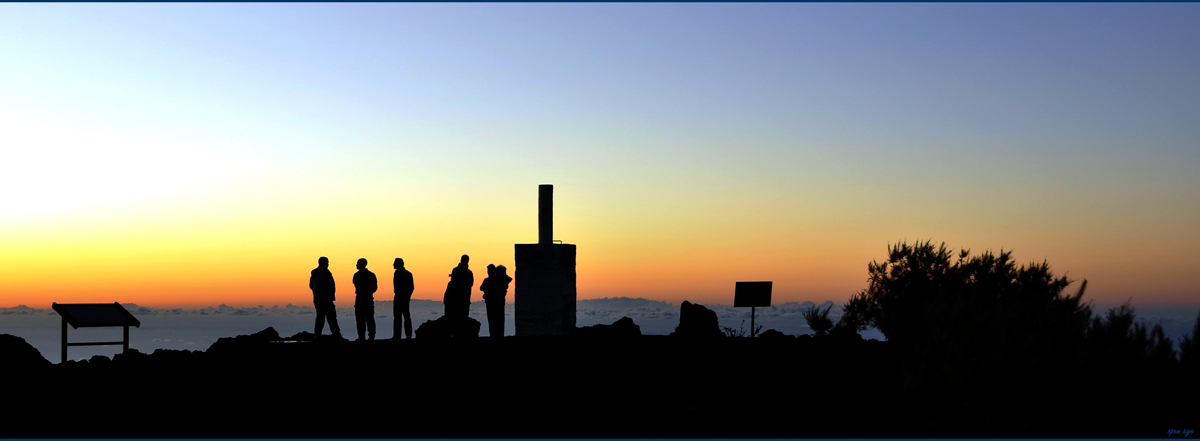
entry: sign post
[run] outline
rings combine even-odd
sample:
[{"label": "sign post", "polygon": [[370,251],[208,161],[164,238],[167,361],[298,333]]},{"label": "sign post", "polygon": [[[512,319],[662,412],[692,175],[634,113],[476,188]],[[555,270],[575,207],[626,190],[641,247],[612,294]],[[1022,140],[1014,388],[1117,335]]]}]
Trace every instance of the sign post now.
[{"label": "sign post", "polygon": [[752,281],[748,282],[735,282],[735,298],[734,307],[752,307],[751,322],[751,337],[755,337],[755,307],[769,307],[771,303],[771,299],[772,281]]}]

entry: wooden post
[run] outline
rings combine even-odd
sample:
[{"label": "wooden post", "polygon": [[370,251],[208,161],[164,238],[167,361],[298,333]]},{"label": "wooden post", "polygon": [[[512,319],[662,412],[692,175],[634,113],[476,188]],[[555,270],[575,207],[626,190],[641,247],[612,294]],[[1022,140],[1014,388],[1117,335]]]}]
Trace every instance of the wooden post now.
[{"label": "wooden post", "polygon": [[65,363],[67,360],[67,334],[68,330],[67,328],[68,324],[65,315],[62,319],[62,334],[61,363]]},{"label": "wooden post", "polygon": [[129,326],[127,325],[123,327],[123,349],[122,353],[125,353],[129,351]]},{"label": "wooden post", "polygon": [[755,337],[755,307],[752,307],[752,313],[751,334],[751,338]]}]

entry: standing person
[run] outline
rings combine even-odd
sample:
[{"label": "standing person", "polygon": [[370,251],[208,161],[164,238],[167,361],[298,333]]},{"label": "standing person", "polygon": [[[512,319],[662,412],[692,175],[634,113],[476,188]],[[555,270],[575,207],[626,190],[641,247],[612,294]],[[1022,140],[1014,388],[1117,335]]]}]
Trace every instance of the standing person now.
[{"label": "standing person", "polygon": [[490,336],[495,337],[502,337],[504,332],[504,312],[506,292],[512,279],[506,273],[506,269],[503,265],[496,267],[489,265],[489,276],[480,286],[480,290],[484,292],[483,297],[485,302]]},{"label": "standing person", "polygon": [[309,286],[313,293],[313,299],[316,315],[314,338],[321,335],[325,320],[329,322],[331,333],[336,338],[342,338],[336,316],[336,312],[334,304],[336,287],[332,274],[328,269],[328,257],[320,257],[318,261],[319,266],[311,271]]},{"label": "standing person", "polygon": [[469,255],[462,255],[459,265],[454,268],[449,276],[451,279],[448,284],[446,292],[444,296],[445,315],[454,318],[465,318],[469,316],[469,309],[471,290],[474,284],[473,279],[473,273],[468,269]]},{"label": "standing person", "polygon": [[358,270],[353,277],[356,295],[355,304],[355,315],[358,340],[364,339],[364,327],[368,331],[369,339],[374,341],[376,333],[376,325],[374,319],[374,312],[373,295],[377,290],[377,278],[373,273],[366,269],[367,261],[364,257],[356,261]]},{"label": "standing person", "polygon": [[403,324],[404,335],[411,340],[412,337],[412,327],[410,311],[409,307],[411,298],[415,288],[412,274],[404,268],[404,261],[400,258],[396,258],[393,265],[395,270],[393,282],[394,288],[394,339],[399,339],[401,324]]},{"label": "standing person", "polygon": [[479,290],[484,292],[485,301],[488,296],[487,295],[491,288],[490,287],[494,281],[493,278],[496,268],[495,264],[490,264],[486,267],[487,277],[479,284]]}]

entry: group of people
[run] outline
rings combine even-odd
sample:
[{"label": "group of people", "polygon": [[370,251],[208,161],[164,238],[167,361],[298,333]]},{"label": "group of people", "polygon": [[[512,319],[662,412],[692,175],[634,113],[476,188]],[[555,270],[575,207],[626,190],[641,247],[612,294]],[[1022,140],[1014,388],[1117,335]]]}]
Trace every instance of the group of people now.
[{"label": "group of people", "polygon": [[[311,271],[310,283],[316,315],[315,336],[321,335],[326,320],[334,337],[342,338],[334,306],[336,288],[327,257],[319,257],[317,268]],[[374,293],[379,289],[376,275],[367,269],[367,259],[359,258],[356,265],[358,270],[352,278],[356,293],[354,307],[358,340],[374,340],[376,335],[376,324],[374,318]],[[507,291],[512,278],[508,276],[504,266],[487,265],[488,277],[479,285],[487,310],[487,317],[490,335],[496,337],[502,336],[504,331],[504,308]],[[458,266],[453,269],[444,296],[445,316],[457,319],[468,317],[474,280],[473,274],[468,267],[469,256],[463,255]],[[412,338],[412,326],[409,305],[415,288],[412,273],[405,269],[403,259],[396,258],[393,265],[395,269],[393,284],[395,297],[393,305],[394,327],[397,339],[402,326],[406,338]]]}]

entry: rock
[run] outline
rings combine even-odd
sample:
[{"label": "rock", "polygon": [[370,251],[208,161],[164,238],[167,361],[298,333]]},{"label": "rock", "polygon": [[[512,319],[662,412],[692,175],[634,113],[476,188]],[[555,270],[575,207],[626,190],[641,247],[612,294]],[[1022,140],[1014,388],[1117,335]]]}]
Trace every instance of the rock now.
[{"label": "rock", "polygon": [[726,336],[721,330],[715,312],[701,305],[685,301],[681,304],[680,319],[680,323],[670,335],[674,336],[694,338],[718,338]]},{"label": "rock", "polygon": [[757,338],[764,339],[774,340],[785,339],[794,339],[795,337],[791,335],[788,335],[774,329],[769,329],[759,334]]},{"label": "rock", "polygon": [[282,339],[273,327],[268,327],[262,331],[249,335],[239,335],[235,337],[224,337],[220,338],[208,348],[207,353],[238,352],[248,350],[271,341],[278,341]]},{"label": "rock", "polygon": [[[277,331],[273,327],[269,327],[261,331],[247,337],[249,337],[259,341],[277,341],[281,340],[281,338]],[[240,338],[245,336],[237,336]]]},{"label": "rock", "polygon": [[419,326],[415,331],[415,337],[420,338],[474,337],[478,337],[481,326],[480,322],[474,319],[468,317],[458,319],[457,323],[452,319],[444,315],[435,320],[427,321]]},{"label": "rock", "polygon": [[577,335],[583,337],[614,338],[636,337],[641,335],[640,326],[635,324],[631,318],[623,317],[610,325],[600,324],[581,328],[577,328]]},{"label": "rock", "polygon": [[51,362],[44,358],[36,348],[26,342],[23,338],[7,334],[0,334],[0,361],[1,370],[23,371],[27,370],[43,368],[51,365]]},{"label": "rock", "polygon": [[298,333],[297,333],[286,339],[286,340],[297,341],[314,341],[316,336],[312,333],[307,331],[303,331]]},{"label": "rock", "polygon": [[159,348],[154,351],[149,357],[155,364],[175,366],[187,366],[192,367],[197,365],[203,361],[206,353],[201,351],[165,349]]},{"label": "rock", "polygon": [[122,353],[118,353],[113,356],[112,361],[114,364],[118,364],[123,366],[144,361],[150,356],[134,348],[131,348],[127,351]]}]

